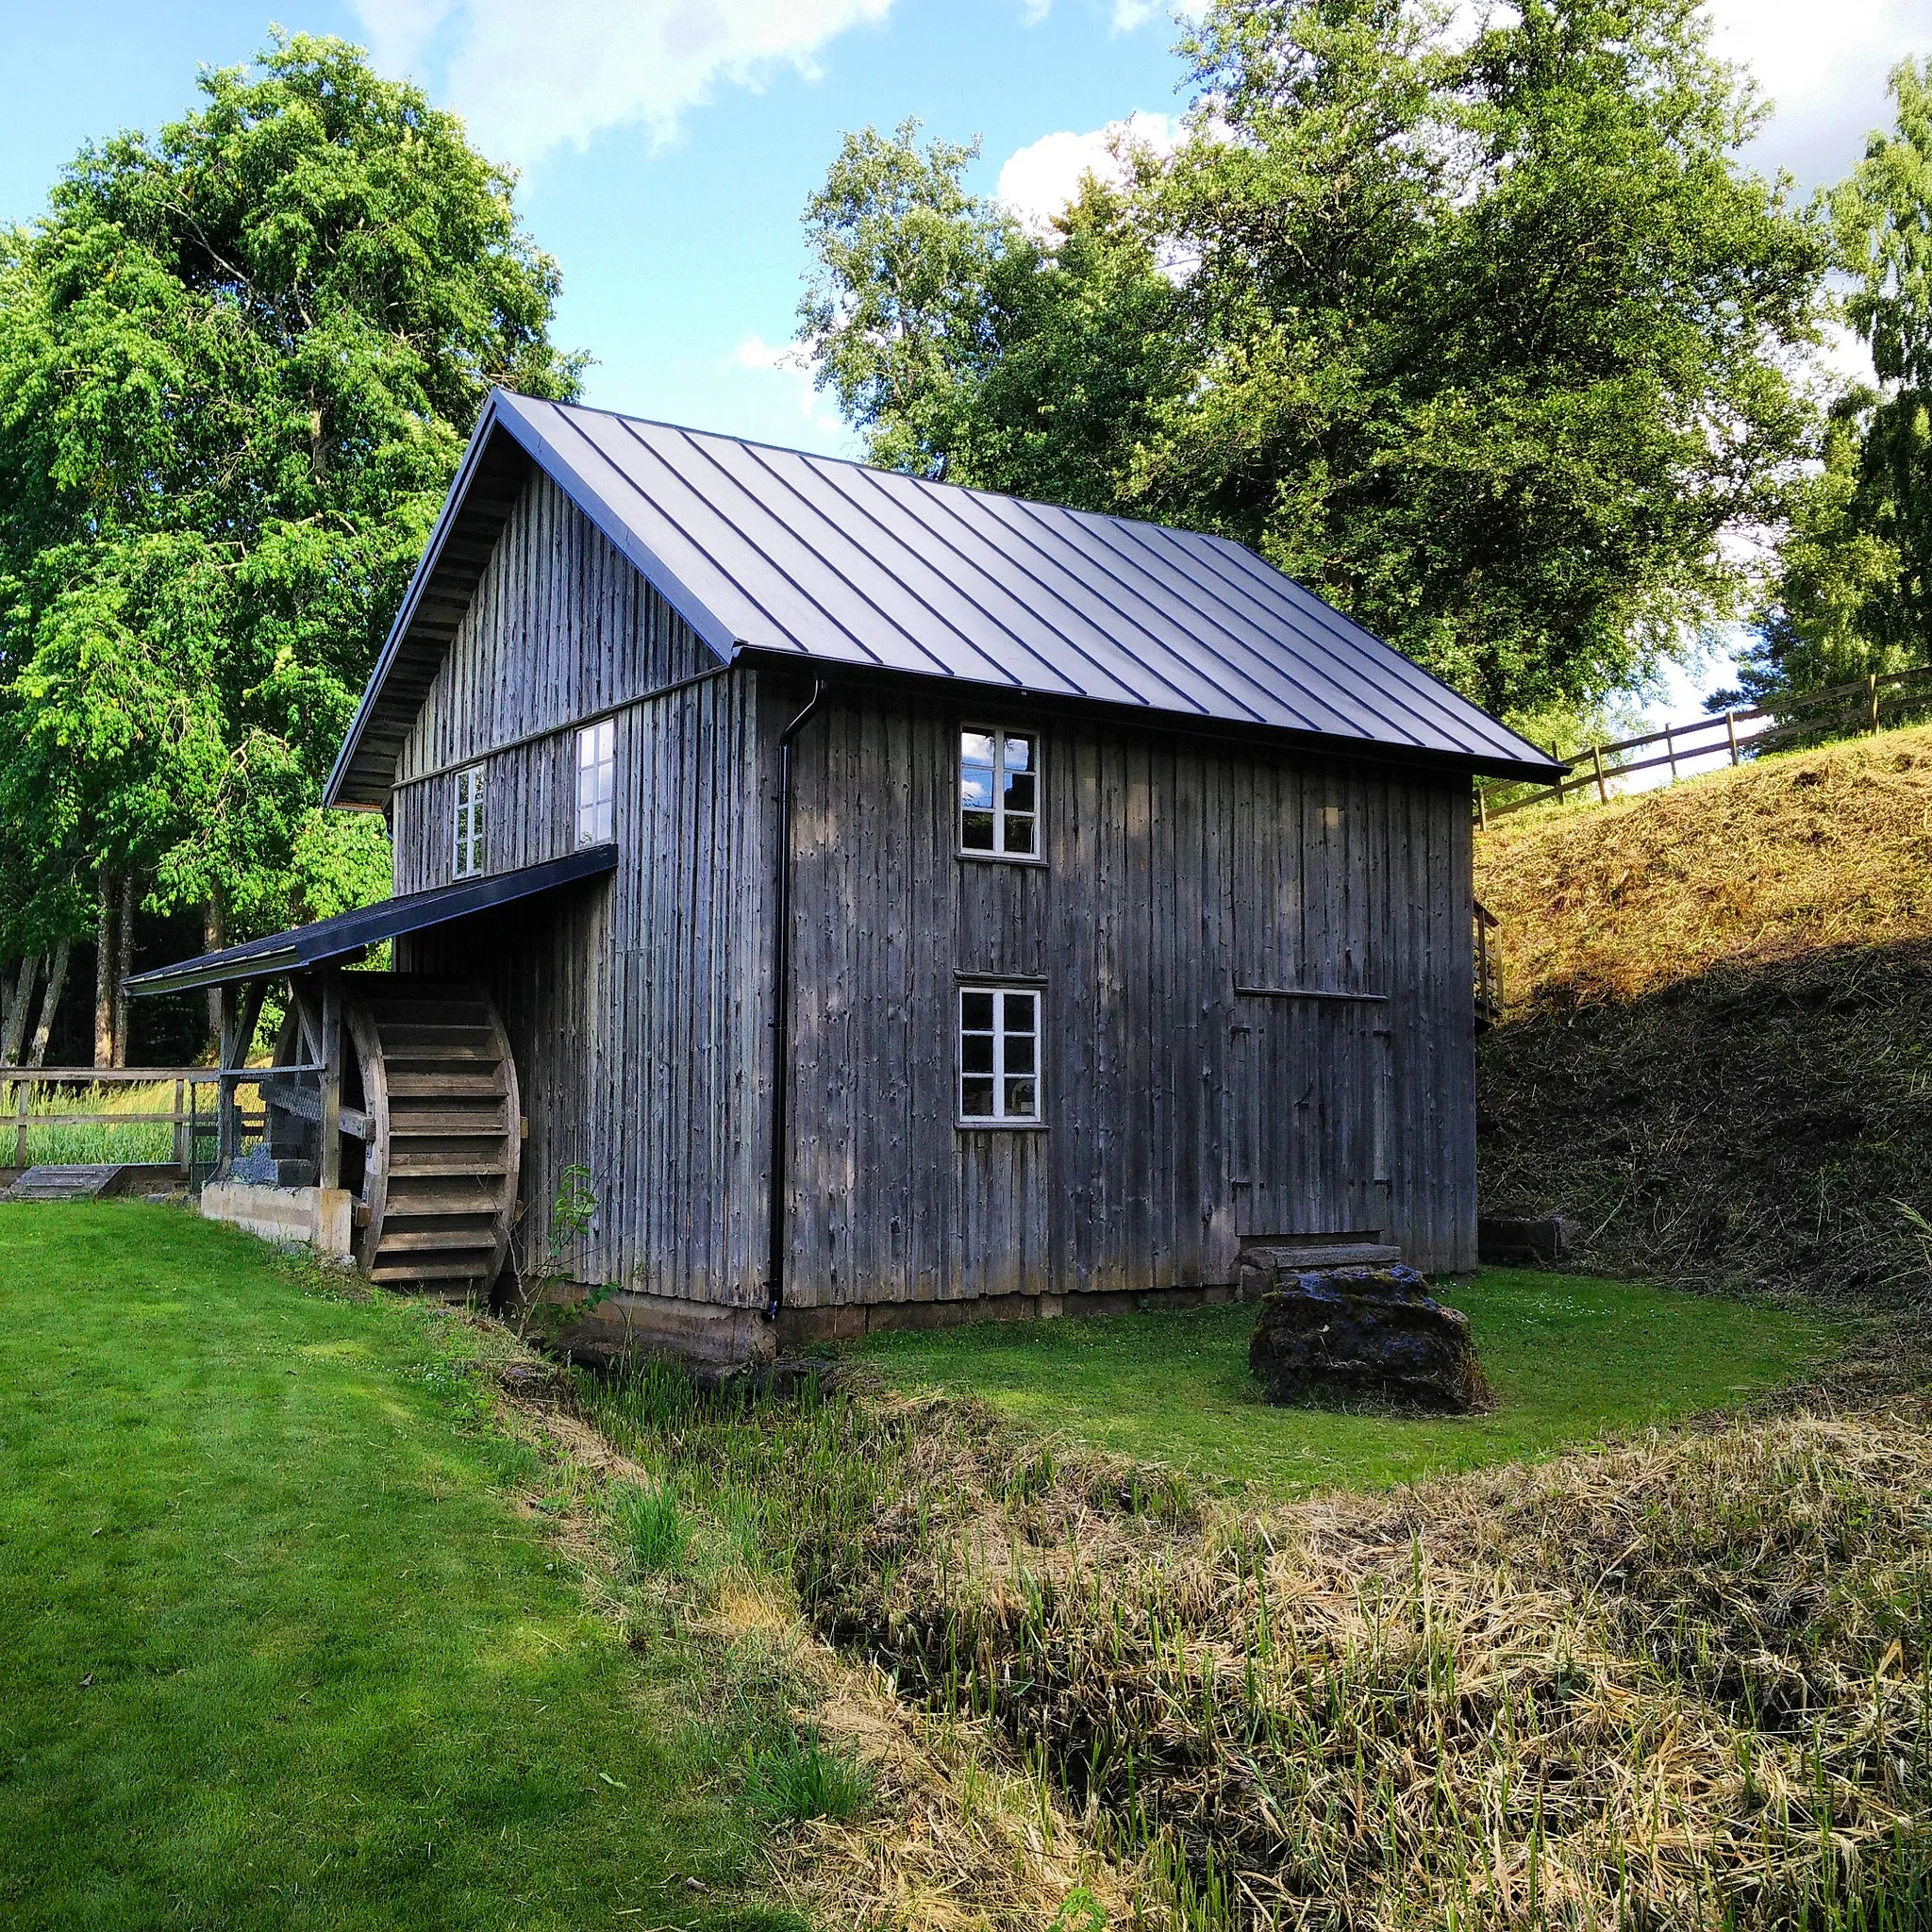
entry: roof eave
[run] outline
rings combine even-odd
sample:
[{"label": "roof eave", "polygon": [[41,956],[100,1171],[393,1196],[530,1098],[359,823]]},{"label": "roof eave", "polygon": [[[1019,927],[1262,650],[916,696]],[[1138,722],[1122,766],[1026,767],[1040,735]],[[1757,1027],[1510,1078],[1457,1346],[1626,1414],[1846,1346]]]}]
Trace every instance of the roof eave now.
[{"label": "roof eave", "polygon": [[941,689],[963,702],[993,708],[1021,704],[1039,711],[1106,717],[1113,722],[1158,732],[1305,749],[1326,756],[1540,784],[1553,784],[1571,768],[1545,758],[1520,758],[1339,734],[1254,721],[1169,710],[1087,695],[974,680],[817,657],[791,649],[740,644],[737,660],[747,666],[838,683],[901,689],[930,698]]}]

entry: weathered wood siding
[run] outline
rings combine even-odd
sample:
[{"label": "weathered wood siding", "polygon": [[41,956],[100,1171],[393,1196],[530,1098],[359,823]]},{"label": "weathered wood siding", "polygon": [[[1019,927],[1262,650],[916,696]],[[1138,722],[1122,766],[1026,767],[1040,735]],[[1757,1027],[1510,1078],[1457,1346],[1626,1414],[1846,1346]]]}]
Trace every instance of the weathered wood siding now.
[{"label": "weathered wood siding", "polygon": [[762,1199],[765,1171],[758,972],[768,922],[759,870],[743,849],[761,842],[759,746],[750,720],[751,686],[718,660],[548,480],[538,475],[513,514],[402,758],[393,811],[396,891],[420,891],[451,878],[454,768],[481,761],[486,774],[488,871],[507,871],[564,854],[575,846],[575,728],[587,716],[613,716],[620,867],[611,878],[397,942],[399,968],[481,980],[494,995],[512,1041],[529,1129],[523,1162],[523,1252],[541,1259],[563,1169],[583,1165],[599,1209],[570,1267],[579,1278],[677,1296],[749,1305],[762,1297],[763,1240],[743,1204]]},{"label": "weathered wood siding", "polygon": [[674,682],[718,668],[718,658],[546,475],[533,473],[507,524],[397,762],[397,783],[403,785],[531,735],[559,729]]},{"label": "weathered wood siding", "polygon": [[[958,710],[899,699],[839,701],[806,731],[797,748],[791,1300],[798,1304],[1158,1289],[1228,1281],[1243,1237],[1381,1232],[1425,1268],[1474,1263],[1473,1040],[1467,784],[1258,754],[1085,722],[1042,724],[1018,706],[1001,722],[1041,729],[1044,781],[1043,865],[958,858],[954,820]],[[1043,1128],[956,1126],[957,990],[974,974],[1042,985]],[[1352,1000],[1287,997],[1308,991],[1366,996]]]},{"label": "weathered wood siding", "polygon": [[[1424,1267],[1464,1268],[1474,1260],[1473,1039],[1467,784],[1013,709],[1001,722],[1040,731],[1043,772],[1042,862],[1028,865],[957,856],[957,708],[943,697],[839,691],[796,744],[790,1297],[796,1306],[1182,1287],[1227,1282],[1244,1238],[1380,1232]],[[571,1272],[653,1293],[747,1307],[763,1296],[777,733],[810,688],[789,675],[716,668],[709,653],[552,486],[537,477],[515,510],[405,750],[393,806],[398,891],[449,879],[454,769],[486,764],[490,871],[536,863],[575,843],[575,727],[606,713],[616,724],[618,873],[608,880],[398,943],[398,966],[483,980],[509,1027],[528,1116],[521,1246],[541,1257],[562,1169],[587,1167],[600,1208]],[[956,1124],[958,989],[969,977],[1005,976],[1041,988],[1044,1126],[1006,1129]]]}]

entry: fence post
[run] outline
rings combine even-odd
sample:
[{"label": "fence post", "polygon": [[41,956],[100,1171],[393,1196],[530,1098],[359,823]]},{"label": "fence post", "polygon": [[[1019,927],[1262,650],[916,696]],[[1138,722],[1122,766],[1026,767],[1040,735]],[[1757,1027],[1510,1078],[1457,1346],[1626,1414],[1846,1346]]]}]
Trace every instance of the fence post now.
[{"label": "fence post", "polygon": [[1730,763],[1735,767],[1740,761],[1739,744],[1736,730],[1736,716],[1734,711],[1727,709],[1724,715],[1728,740]]},{"label": "fence post", "polygon": [[1664,735],[1672,779],[1674,782],[1678,775],[1676,757],[1674,747],[1674,725],[1667,724]]},{"label": "fence post", "polygon": [[1485,791],[1478,785],[1476,791],[1477,824],[1480,830],[1487,830],[1487,810]]},{"label": "fence post", "polygon": [[174,1094],[174,1143],[175,1164],[185,1172],[190,1168],[192,1160],[192,1145],[188,1114],[185,1106],[189,1086],[183,1078],[177,1077],[175,1082]]},{"label": "fence post", "polygon": [[1880,728],[1880,696],[1877,674],[1868,674],[1867,681],[1869,699],[1869,726],[1872,733],[1876,736]]},{"label": "fence post", "polygon": [[27,1168],[29,1103],[32,1088],[30,1083],[22,1080],[13,1087],[16,1102],[16,1132],[15,1165],[23,1169]]},{"label": "fence post", "polygon": [[1592,744],[1591,751],[1594,767],[1595,785],[1598,791],[1600,803],[1607,803],[1607,791],[1601,747]]}]

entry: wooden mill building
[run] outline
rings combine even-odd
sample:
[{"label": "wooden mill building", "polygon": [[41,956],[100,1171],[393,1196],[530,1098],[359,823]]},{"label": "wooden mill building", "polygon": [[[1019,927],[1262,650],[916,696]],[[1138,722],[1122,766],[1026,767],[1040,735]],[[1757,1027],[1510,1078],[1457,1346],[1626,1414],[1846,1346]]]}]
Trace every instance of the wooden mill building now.
[{"label": "wooden mill building", "polygon": [[[478,1288],[549,1253],[554,1203],[571,1182],[596,1203],[559,1265],[608,1294],[597,1319],[632,1338],[726,1358],[868,1325],[1224,1290],[1248,1245],[1389,1243],[1424,1271],[1462,1271],[1475,1262],[1471,775],[1554,776],[1544,756],[1238,543],[1019,500],[502,391],[491,398],[328,783],[328,804],[390,815],[397,897],[382,906],[144,975],[134,991],[224,986],[234,1055],[254,1028],[250,1000],[277,974],[296,987],[281,1058],[319,1070],[315,1097],[288,1103],[308,1179],[347,1197],[358,1257],[378,1278]],[[391,973],[343,971],[380,938],[394,940]]]}]

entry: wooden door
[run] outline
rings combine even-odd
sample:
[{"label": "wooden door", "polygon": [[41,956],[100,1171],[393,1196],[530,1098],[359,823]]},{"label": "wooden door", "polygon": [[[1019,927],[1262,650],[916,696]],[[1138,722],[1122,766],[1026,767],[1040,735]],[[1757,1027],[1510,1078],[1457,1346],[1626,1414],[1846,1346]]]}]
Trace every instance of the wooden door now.
[{"label": "wooden door", "polygon": [[1245,1103],[1234,1169],[1237,1232],[1244,1241],[1345,1235],[1379,1239],[1391,1224],[1391,1042],[1388,1002],[1369,997],[1285,996],[1277,993],[1239,998],[1233,1043]]}]

